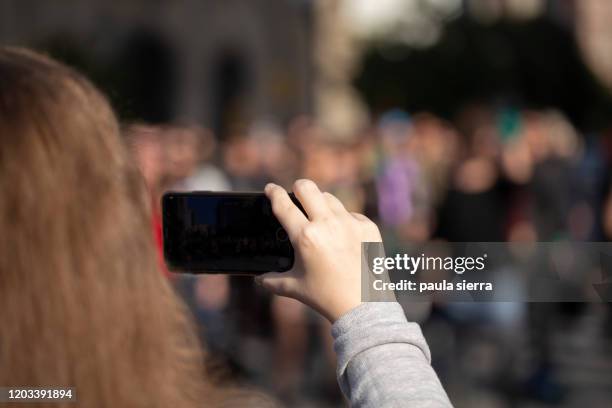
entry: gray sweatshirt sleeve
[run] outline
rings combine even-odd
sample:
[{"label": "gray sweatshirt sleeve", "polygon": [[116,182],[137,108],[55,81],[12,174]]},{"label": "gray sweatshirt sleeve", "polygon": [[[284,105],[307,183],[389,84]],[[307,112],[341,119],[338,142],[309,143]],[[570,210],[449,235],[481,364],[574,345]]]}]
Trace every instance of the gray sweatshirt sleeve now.
[{"label": "gray sweatshirt sleeve", "polygon": [[336,321],[332,327],[332,332],[337,359],[337,377],[341,390],[349,400],[352,407],[453,407],[450,402],[435,372],[430,365],[430,351],[418,324],[408,322],[400,305],[394,302],[377,302],[363,304],[348,312]]}]

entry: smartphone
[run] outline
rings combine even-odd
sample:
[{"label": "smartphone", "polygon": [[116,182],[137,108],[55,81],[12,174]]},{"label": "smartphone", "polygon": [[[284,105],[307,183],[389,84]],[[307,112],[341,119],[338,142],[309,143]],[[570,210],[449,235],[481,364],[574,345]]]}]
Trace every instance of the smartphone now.
[{"label": "smartphone", "polygon": [[[169,270],[196,273],[256,274],[273,271],[282,272],[290,270],[294,263],[294,251],[287,233],[273,214],[270,200],[262,193],[204,192],[168,192],[162,198],[163,236],[164,257]],[[303,211],[294,195],[290,194],[291,199]]]}]

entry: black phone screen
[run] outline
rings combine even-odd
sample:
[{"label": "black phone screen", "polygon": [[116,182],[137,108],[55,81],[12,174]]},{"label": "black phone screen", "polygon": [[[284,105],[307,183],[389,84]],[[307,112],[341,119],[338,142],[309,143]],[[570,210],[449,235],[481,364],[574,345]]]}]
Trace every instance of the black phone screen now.
[{"label": "black phone screen", "polygon": [[272,271],[288,271],[294,264],[294,252],[286,232],[273,214],[270,201],[263,193],[236,193],[190,192],[188,193],[166,193],[162,200],[164,256],[169,269],[195,273],[236,273],[257,274]]}]

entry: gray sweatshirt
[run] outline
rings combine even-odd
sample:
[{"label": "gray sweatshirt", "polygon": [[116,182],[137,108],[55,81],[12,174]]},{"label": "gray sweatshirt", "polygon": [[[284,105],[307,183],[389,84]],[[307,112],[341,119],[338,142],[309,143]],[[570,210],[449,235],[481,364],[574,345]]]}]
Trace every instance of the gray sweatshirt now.
[{"label": "gray sweatshirt", "polygon": [[453,407],[450,402],[435,372],[430,365],[431,358],[429,348],[417,323],[408,322],[400,305],[393,302],[363,303],[337,320],[331,328],[338,361],[337,376],[341,390],[350,402],[351,407]]}]

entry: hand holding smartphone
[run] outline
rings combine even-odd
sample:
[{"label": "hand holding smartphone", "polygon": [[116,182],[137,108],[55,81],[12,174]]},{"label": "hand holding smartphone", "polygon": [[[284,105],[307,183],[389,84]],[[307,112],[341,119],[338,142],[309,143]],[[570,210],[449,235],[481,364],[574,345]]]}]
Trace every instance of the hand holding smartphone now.
[{"label": "hand holding smartphone", "polygon": [[[170,268],[195,273],[257,274],[256,281],[275,294],[296,299],[312,307],[332,322],[361,303],[361,242],[382,242],[378,227],[364,215],[348,212],[340,201],[331,194],[321,192],[315,183],[309,180],[298,180],[294,185],[295,196],[274,184],[267,185],[264,193],[167,193],[163,199],[164,237],[165,258]],[[296,258],[300,261],[294,266]]]}]

